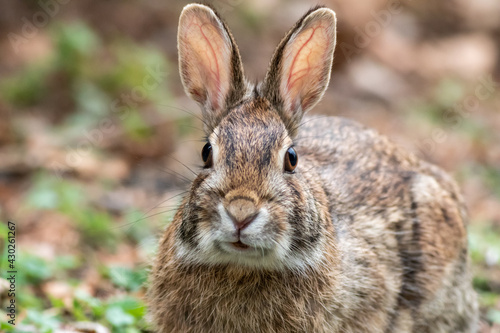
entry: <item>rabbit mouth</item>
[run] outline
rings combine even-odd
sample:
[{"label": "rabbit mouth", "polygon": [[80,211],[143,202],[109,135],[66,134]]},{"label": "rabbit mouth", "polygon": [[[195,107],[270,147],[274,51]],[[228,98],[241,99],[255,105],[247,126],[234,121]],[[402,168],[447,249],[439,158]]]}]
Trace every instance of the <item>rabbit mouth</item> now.
[{"label": "rabbit mouth", "polygon": [[250,246],[241,242],[241,240],[236,241],[238,242],[232,242],[231,245],[236,248],[238,249],[245,250],[250,248]]},{"label": "rabbit mouth", "polygon": [[268,255],[270,251],[270,249],[263,248],[259,247],[255,247],[244,243],[240,240],[236,242],[225,242],[219,243],[217,247],[219,251],[227,255],[233,256],[236,255],[247,255],[251,257],[264,257]]}]

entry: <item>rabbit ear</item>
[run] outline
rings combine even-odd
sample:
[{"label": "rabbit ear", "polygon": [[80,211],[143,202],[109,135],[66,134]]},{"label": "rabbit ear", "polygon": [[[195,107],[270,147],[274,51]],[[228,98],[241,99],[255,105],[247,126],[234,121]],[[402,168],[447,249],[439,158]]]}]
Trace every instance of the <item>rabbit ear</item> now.
[{"label": "rabbit ear", "polygon": [[224,23],[210,7],[199,4],[191,4],[184,7],[179,21],[178,40],[179,63],[182,82],[186,92],[190,97],[201,105],[206,126],[206,130],[210,132],[215,128],[229,106],[237,102],[245,95],[245,83],[240,55],[231,34]]},{"label": "rabbit ear", "polygon": [[271,61],[269,70],[264,81],[262,90],[264,94],[277,109],[292,135],[293,135],[304,113],[311,108],[320,100],[328,85],[336,40],[336,17],[334,12],[327,8],[320,7],[311,10],[302,17],[288,33],[278,46]]}]

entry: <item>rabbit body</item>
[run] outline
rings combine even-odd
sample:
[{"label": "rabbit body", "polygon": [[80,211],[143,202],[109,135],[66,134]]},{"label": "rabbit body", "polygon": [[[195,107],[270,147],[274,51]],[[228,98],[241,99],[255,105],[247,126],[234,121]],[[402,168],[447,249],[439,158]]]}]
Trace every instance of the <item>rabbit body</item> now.
[{"label": "rabbit body", "polygon": [[[265,80],[254,87],[244,80],[236,46],[226,27],[211,8],[201,5],[190,5],[184,10],[179,31],[181,75],[188,94],[201,104],[210,151],[204,168],[194,181],[162,238],[151,275],[148,299],[151,320],[160,332],[475,332],[477,324],[477,301],[472,287],[467,249],[467,219],[465,207],[454,181],[441,169],[418,159],[375,132],[347,119],[332,117],[302,117],[303,113],[319,100],[328,82],[334,43],[335,15],[328,9],[316,8],[307,13],[287,35],[278,47]],[[291,172],[288,161],[291,146],[300,160]],[[324,68],[311,68],[311,58],[318,57]],[[303,49],[312,45],[304,57]],[[197,37],[192,27],[202,33]]]}]

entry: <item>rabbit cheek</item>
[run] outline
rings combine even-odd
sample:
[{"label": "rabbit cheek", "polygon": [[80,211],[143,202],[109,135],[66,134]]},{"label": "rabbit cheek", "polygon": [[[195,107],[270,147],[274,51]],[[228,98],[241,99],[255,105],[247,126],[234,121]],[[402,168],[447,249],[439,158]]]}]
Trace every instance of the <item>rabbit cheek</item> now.
[{"label": "rabbit cheek", "polygon": [[198,245],[197,238],[197,231],[201,213],[200,202],[193,199],[197,197],[200,186],[206,181],[208,174],[200,174],[193,182],[189,198],[185,204],[181,205],[177,213],[181,222],[180,223],[177,233],[177,238],[184,247],[194,248]]},{"label": "rabbit cheek", "polygon": [[182,258],[186,260],[199,262],[201,258],[196,254],[202,251],[206,251],[206,240],[209,236],[211,232],[214,218],[218,215],[213,203],[220,200],[218,194],[211,189],[214,188],[212,173],[203,170],[194,181],[191,188],[189,196],[185,204],[181,205],[178,212],[180,224],[177,230],[176,237],[178,241],[178,257]]},{"label": "rabbit cheek", "polygon": [[288,192],[290,193],[291,207],[287,221],[289,231],[287,236],[291,251],[288,256],[293,260],[295,266],[302,267],[310,266],[321,260],[323,256],[325,227],[325,217],[320,214],[321,208],[317,206],[320,205],[308,188],[308,186],[304,186],[299,180],[294,177],[288,181]]}]

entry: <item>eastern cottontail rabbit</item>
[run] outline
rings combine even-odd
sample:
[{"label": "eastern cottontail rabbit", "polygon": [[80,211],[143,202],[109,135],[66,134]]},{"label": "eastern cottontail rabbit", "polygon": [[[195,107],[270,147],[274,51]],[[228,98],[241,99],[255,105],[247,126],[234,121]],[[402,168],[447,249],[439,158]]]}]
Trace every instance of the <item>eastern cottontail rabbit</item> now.
[{"label": "eastern cottontail rabbit", "polygon": [[254,86],[245,80],[238,49],[226,25],[211,8],[197,3],[185,7],[180,18],[178,40],[181,78],[188,95],[201,105],[207,140],[202,152],[204,167],[195,180],[162,238],[150,280],[148,295],[151,318],[158,331],[166,332],[474,332],[477,325],[477,303],[468,266],[466,210],[455,183],[445,172],[402,150],[374,131],[342,118],[303,118],[304,113],[319,101],[328,85],[336,38],[336,17],[332,10],[320,6],[307,12],[286,35],[277,48],[264,81]]}]

